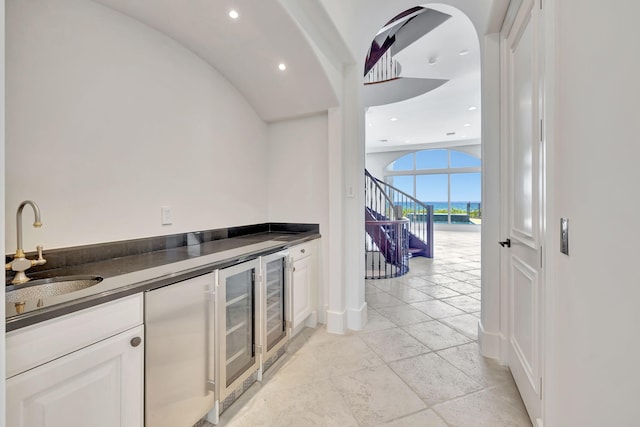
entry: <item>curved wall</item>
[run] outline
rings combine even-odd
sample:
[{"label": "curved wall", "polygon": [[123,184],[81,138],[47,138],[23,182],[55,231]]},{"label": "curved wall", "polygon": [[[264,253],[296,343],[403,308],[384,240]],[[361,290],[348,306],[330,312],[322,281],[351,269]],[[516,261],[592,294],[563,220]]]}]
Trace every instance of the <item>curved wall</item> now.
[{"label": "curved wall", "polygon": [[[15,210],[22,199],[33,199],[40,205],[45,226],[40,230],[28,226],[32,213],[25,213],[24,241],[26,250],[33,250],[39,242],[48,248],[104,242],[267,221],[267,154],[266,127],[243,97],[217,71],[173,40],[126,16],[88,0],[60,0],[55,2],[10,0],[6,2],[6,230],[14,230]],[[161,226],[160,206],[173,207],[173,225]],[[7,233],[5,239],[7,252],[15,249],[15,233]]]}]

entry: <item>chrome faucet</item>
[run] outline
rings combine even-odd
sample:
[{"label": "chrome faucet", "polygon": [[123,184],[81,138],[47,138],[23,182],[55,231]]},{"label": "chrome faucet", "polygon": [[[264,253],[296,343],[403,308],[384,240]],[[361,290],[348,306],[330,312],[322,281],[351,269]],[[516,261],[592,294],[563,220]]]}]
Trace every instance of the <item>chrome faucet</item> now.
[{"label": "chrome faucet", "polygon": [[26,275],[25,271],[33,266],[42,265],[46,263],[42,253],[43,248],[40,244],[36,247],[38,254],[38,258],[33,260],[27,259],[23,249],[22,240],[22,211],[26,205],[30,205],[34,211],[35,219],[33,226],[37,228],[42,226],[40,214],[40,210],[36,203],[30,200],[25,200],[18,207],[16,216],[17,234],[17,248],[13,260],[5,266],[6,270],[14,270],[16,273],[11,283],[15,285],[25,283],[30,280]]}]

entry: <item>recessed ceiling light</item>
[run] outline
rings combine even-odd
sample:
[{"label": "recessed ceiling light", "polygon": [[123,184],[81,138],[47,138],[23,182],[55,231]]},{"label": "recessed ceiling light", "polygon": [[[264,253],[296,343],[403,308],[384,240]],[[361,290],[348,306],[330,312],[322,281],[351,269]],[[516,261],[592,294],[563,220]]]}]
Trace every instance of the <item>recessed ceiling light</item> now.
[{"label": "recessed ceiling light", "polygon": [[235,19],[237,19],[239,17],[239,13],[235,10],[231,9],[228,14],[230,18]]},{"label": "recessed ceiling light", "polygon": [[449,136],[453,136],[457,133],[455,132],[447,132],[446,135]]},{"label": "recessed ceiling light", "polygon": [[393,117],[389,120],[393,121],[397,121],[399,119],[395,117]]},{"label": "recessed ceiling light", "polygon": [[381,139],[378,141],[383,142],[388,142],[388,140],[386,139]]},{"label": "recessed ceiling light", "polygon": [[470,123],[466,123],[465,122],[464,127],[469,127],[472,125]]},{"label": "recessed ceiling light", "polygon": [[472,106],[468,108],[468,111],[473,111],[477,109],[477,107],[473,106]]},{"label": "recessed ceiling light", "polygon": [[283,71],[286,70],[287,67],[286,66],[284,63],[280,63],[278,66],[279,70]]},{"label": "recessed ceiling light", "polygon": [[412,141],[408,140],[405,140],[404,143],[409,143]]},{"label": "recessed ceiling light", "polygon": [[465,50],[461,50],[459,53],[460,56],[464,56],[468,54],[469,54],[469,50],[467,49],[463,49]]}]

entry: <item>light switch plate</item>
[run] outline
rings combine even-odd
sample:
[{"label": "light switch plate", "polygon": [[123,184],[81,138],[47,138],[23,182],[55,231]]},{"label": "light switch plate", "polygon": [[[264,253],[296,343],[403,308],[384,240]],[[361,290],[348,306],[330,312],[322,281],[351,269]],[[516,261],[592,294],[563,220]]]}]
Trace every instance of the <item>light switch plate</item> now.
[{"label": "light switch plate", "polygon": [[161,224],[164,225],[171,225],[172,223],[172,210],[170,206],[162,206],[161,209]]},{"label": "light switch plate", "polygon": [[560,249],[561,253],[569,255],[569,237],[568,232],[569,234],[568,222],[569,222],[568,218],[561,218],[561,223],[560,232],[561,230]]}]

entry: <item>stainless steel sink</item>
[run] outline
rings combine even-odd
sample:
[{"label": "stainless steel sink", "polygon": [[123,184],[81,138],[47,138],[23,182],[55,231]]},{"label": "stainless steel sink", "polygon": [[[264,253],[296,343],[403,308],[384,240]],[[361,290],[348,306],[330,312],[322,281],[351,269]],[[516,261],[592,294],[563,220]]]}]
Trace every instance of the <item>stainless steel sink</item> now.
[{"label": "stainless steel sink", "polygon": [[65,276],[35,280],[19,285],[11,285],[6,287],[6,302],[11,303],[22,303],[31,300],[37,300],[60,295],[66,294],[87,288],[95,285],[101,282],[103,278],[99,276],[93,276],[85,275],[83,276]]}]

